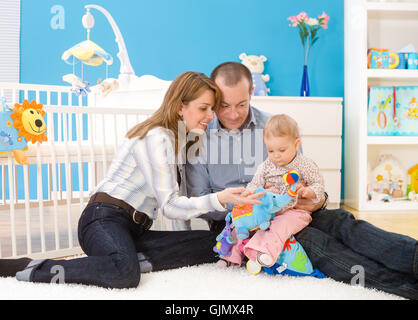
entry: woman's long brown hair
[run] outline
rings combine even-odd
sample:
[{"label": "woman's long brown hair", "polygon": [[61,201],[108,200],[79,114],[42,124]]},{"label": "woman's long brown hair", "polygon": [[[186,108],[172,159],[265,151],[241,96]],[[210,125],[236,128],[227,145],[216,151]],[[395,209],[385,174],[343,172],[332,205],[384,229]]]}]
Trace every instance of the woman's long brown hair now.
[{"label": "woman's long brown hair", "polygon": [[173,132],[175,141],[175,152],[178,153],[179,140],[178,133],[178,123],[182,120],[179,114],[183,104],[187,106],[189,102],[198,98],[206,90],[214,91],[215,99],[214,112],[218,109],[221,103],[222,98],[222,94],[215,82],[202,73],[189,71],[181,74],[172,82],[165,95],[164,99],[160,108],[147,119],[144,121],[136,125],[127,132],[126,137],[129,138],[138,137],[139,139],[143,139],[151,129],[158,127],[166,128]]}]

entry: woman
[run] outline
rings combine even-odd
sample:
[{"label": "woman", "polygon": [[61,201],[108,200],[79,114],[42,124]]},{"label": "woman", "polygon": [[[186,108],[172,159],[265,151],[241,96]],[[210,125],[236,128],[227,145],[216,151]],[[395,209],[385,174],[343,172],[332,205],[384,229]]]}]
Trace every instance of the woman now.
[{"label": "woman", "polygon": [[[206,130],[207,123],[213,119],[213,111],[220,106],[221,93],[215,83],[203,74],[194,72],[184,72],[171,83],[160,108],[147,120],[137,125],[129,131],[105,178],[95,189],[79,220],[78,232],[79,242],[87,257],[69,260],[38,260],[34,261],[25,258],[16,260],[8,259],[0,260],[0,275],[6,276],[16,274],[17,280],[39,282],[51,282],[54,278],[67,283],[79,283],[114,288],[129,288],[139,286],[141,269],[137,254],[138,248],[145,251],[147,247],[155,248],[158,242],[164,243],[165,239],[175,234],[177,241],[190,241],[190,236],[202,240],[206,236],[198,231],[185,233],[148,231],[159,208],[169,218],[187,220],[213,210],[223,210],[227,202],[238,204],[261,203],[257,200],[262,194],[245,197],[239,195],[246,189],[242,187],[226,189],[220,192],[193,198],[185,197],[184,176],[176,159],[181,160],[185,152],[184,133]],[[171,260],[182,259],[183,264],[191,264],[214,261],[212,257],[207,257],[209,241],[201,241],[202,251],[184,249],[181,257],[165,255],[165,261],[159,261],[160,269],[168,269],[171,265]],[[179,265],[177,260],[172,266]]]}]

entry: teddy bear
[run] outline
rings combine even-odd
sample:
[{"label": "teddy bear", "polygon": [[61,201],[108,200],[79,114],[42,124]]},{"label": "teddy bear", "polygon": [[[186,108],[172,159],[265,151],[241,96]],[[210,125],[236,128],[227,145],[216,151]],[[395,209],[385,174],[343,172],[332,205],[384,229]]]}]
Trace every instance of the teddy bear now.
[{"label": "teddy bear", "polygon": [[256,96],[267,96],[270,89],[266,86],[265,82],[269,82],[270,78],[268,74],[263,75],[264,67],[264,62],[268,60],[265,56],[247,55],[245,52],[239,55],[240,62],[245,65],[251,72],[253,80],[253,84],[254,88],[253,95]]}]

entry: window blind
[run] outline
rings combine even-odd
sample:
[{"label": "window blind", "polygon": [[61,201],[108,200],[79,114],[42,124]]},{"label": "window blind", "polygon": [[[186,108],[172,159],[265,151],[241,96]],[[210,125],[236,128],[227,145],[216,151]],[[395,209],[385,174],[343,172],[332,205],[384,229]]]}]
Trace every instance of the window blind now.
[{"label": "window blind", "polygon": [[18,83],[20,79],[20,0],[1,0],[0,3],[0,74],[0,82],[13,82]]}]

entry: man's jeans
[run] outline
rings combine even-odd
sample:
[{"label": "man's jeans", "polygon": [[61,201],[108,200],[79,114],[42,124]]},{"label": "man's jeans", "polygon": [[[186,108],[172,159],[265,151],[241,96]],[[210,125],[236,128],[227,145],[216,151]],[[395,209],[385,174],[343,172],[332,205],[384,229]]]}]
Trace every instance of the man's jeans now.
[{"label": "man's jeans", "polygon": [[[378,228],[363,220],[355,220],[352,214],[342,209],[336,210],[321,210],[313,213],[311,224],[295,236],[305,249],[314,266],[329,277],[339,281],[356,284],[362,283],[366,286],[412,299],[418,299],[418,262],[417,241],[407,236],[391,233]],[[360,278],[364,271],[364,280]]]},{"label": "man's jeans", "polygon": [[125,210],[113,205],[92,203],[86,207],[80,218],[78,229],[79,242],[87,257],[68,260],[45,260],[32,271],[29,280],[35,282],[53,282],[76,283],[94,285],[111,288],[130,288],[139,286],[141,269],[138,259],[137,252],[142,252],[141,257],[147,257],[153,271],[182,267],[182,266],[213,262],[216,260],[212,250],[216,235],[208,231],[145,231],[142,226],[134,223],[131,216]]}]

